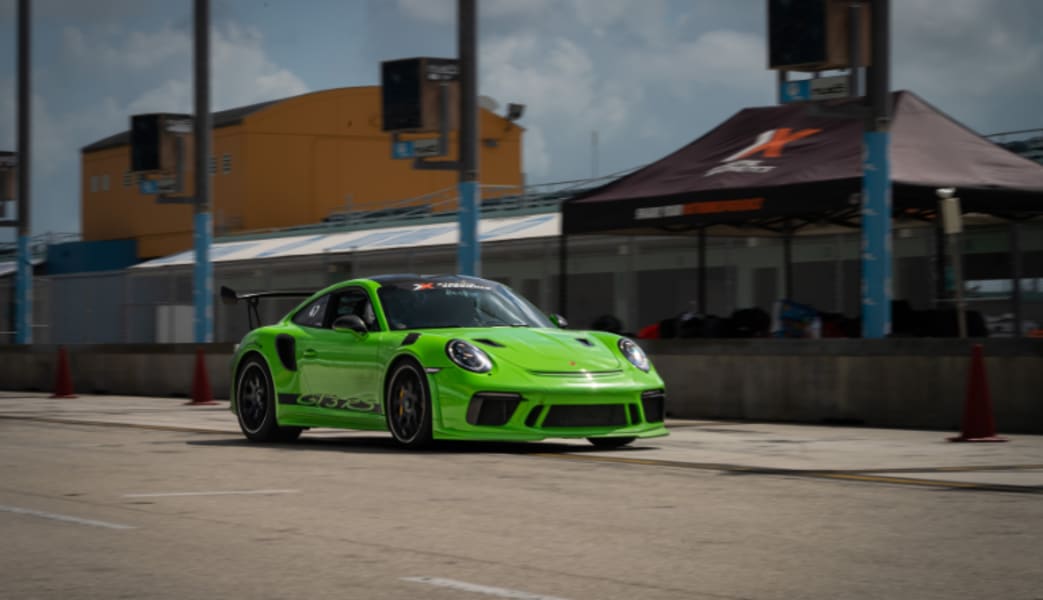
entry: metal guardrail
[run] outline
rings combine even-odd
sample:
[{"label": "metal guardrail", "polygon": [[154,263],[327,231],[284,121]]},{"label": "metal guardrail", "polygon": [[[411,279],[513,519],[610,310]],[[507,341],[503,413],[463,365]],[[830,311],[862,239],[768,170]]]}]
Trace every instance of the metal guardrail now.
[{"label": "metal guardrail", "polygon": [[[321,223],[282,228],[267,228],[240,232],[221,236],[218,241],[234,241],[302,234],[331,233],[410,224],[443,222],[457,218],[458,198],[455,186],[419,196],[383,204],[382,208],[370,210],[349,210],[330,213]],[[503,191],[502,195],[486,197],[481,200],[480,212],[483,217],[503,217],[557,211],[563,201],[583,192],[605,184],[641,168],[637,167],[595,178],[552,182],[521,187],[509,185],[482,185],[481,189],[484,193]]]},{"label": "metal guardrail", "polygon": [[[30,253],[35,258],[45,256],[49,245],[78,241],[82,238],[79,233],[64,233],[48,232],[41,234],[37,234],[30,239]],[[13,242],[0,242],[0,261],[5,260],[13,260],[17,253],[17,243]]]}]

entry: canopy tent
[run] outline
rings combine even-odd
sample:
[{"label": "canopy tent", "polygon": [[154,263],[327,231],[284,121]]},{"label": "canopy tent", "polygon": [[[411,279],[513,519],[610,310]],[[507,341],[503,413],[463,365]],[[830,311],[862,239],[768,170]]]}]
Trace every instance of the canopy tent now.
[{"label": "canopy tent", "polygon": [[[783,235],[787,238],[801,230],[810,232],[826,226],[859,227],[862,180],[862,119],[840,116],[855,100],[828,105],[796,104],[743,109],[711,131],[668,156],[615,181],[564,201],[562,211],[560,304],[565,309],[568,234],[662,235],[695,232],[700,235],[700,264],[705,254],[705,235]],[[893,216],[933,220],[940,188],[956,188],[964,212],[1016,221],[1043,215],[1043,166],[1013,153],[976,134],[909,91],[893,92],[890,146]],[[705,286],[700,284],[700,307],[705,306]]]},{"label": "canopy tent", "polygon": [[[833,221],[857,227],[858,202],[852,196],[860,191],[862,183],[861,147],[863,122],[855,118],[837,118],[807,104],[746,108],[700,138],[660,160],[608,184],[566,201],[563,205],[563,233],[655,234],[690,230],[721,224],[759,225],[770,229],[780,227],[785,218],[797,221],[795,226]],[[909,91],[894,92],[890,153],[895,213],[934,210],[937,203],[936,188],[957,187],[964,211],[1010,217],[1043,213],[1043,166],[1004,149],[968,129]]]}]

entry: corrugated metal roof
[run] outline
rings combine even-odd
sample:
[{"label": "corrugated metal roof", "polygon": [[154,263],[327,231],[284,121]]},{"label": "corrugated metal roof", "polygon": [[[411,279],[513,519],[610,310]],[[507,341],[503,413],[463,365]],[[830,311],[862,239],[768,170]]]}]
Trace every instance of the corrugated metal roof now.
[{"label": "corrugated metal roof", "polygon": [[[212,128],[217,128],[239,124],[246,116],[288,99],[288,98],[263,102],[212,113]],[[82,148],[82,152],[87,153],[122,146],[129,144],[129,130],[113,135],[94,142]]]},{"label": "corrugated metal roof", "polygon": [[[300,256],[362,252],[366,251],[446,245],[455,246],[458,242],[458,225],[454,222],[439,223],[333,233],[312,234],[252,240],[221,242],[211,246],[211,261],[217,263]],[[484,219],[479,222],[479,236],[482,243],[510,240],[559,236],[561,222],[559,212],[517,217]],[[194,252],[190,250],[177,254],[148,261],[132,267],[137,269],[189,265],[194,264]]]}]

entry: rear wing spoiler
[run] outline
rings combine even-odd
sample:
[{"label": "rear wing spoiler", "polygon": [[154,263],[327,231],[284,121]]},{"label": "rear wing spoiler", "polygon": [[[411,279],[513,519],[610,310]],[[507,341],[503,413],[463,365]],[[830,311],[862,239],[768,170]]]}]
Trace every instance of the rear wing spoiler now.
[{"label": "rear wing spoiler", "polygon": [[262,298],[307,298],[315,293],[311,290],[278,290],[257,292],[239,293],[226,286],[221,286],[220,291],[221,301],[225,304],[232,305],[242,300],[246,300],[249,327],[251,330],[262,325],[258,307]]}]

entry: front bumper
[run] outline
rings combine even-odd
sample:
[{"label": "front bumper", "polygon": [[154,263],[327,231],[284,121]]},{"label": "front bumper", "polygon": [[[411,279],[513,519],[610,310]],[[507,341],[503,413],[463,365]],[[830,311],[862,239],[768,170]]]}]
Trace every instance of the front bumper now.
[{"label": "front bumper", "polygon": [[628,369],[609,374],[587,375],[579,374],[544,376],[529,374],[507,378],[450,368],[428,375],[434,409],[433,435],[439,439],[529,441],[550,438],[625,437],[656,437],[668,434],[663,422],[665,417],[665,394],[662,380],[655,374]]}]

